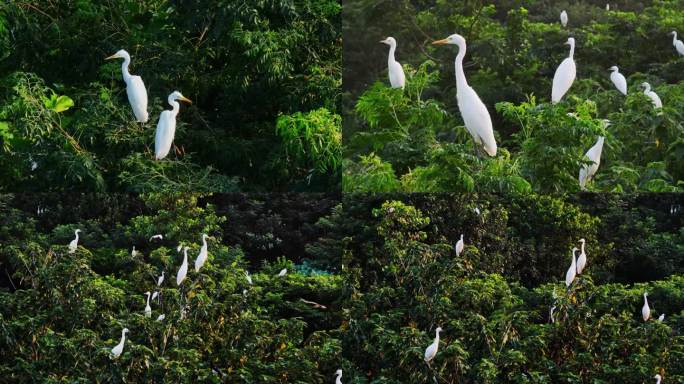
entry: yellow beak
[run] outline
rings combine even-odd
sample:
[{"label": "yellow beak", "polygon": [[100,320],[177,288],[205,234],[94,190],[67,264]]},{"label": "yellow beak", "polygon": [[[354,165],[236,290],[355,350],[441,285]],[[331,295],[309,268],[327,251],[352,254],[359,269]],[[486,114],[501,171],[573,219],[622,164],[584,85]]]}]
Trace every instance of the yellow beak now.
[{"label": "yellow beak", "polygon": [[108,56],[110,57],[105,58],[105,60],[108,60],[118,58],[115,53],[114,55]]},{"label": "yellow beak", "polygon": [[439,40],[432,42],[432,45],[445,45],[449,44],[449,43],[448,39],[441,39],[443,40]]},{"label": "yellow beak", "polygon": [[178,100],[180,100],[186,102],[190,104],[192,104],[192,101],[189,99],[181,96]]}]

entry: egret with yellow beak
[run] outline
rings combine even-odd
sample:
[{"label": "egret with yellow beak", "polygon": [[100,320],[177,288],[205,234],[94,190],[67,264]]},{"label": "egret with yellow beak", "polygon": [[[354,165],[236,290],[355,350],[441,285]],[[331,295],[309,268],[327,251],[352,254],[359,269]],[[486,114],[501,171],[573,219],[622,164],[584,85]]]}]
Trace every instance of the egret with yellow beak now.
[{"label": "egret with yellow beak", "polygon": [[126,89],[128,98],[137,121],[144,123],[148,121],[149,117],[147,110],[148,98],[145,86],[140,76],[131,75],[128,68],[131,61],[129,53],[125,50],[121,49],[113,55],[106,58],[105,60],[120,58],[123,58],[122,69],[123,79],[127,85]]},{"label": "egret with yellow beak", "polygon": [[166,110],[161,113],[156,129],[155,140],[155,159],[160,160],[164,158],[168,155],[172,143],[174,139],[176,126],[176,117],[179,111],[180,106],[176,100],[183,101],[192,104],[191,100],[187,99],[179,91],[175,91],[168,96],[168,103],[172,106],[172,110]]}]

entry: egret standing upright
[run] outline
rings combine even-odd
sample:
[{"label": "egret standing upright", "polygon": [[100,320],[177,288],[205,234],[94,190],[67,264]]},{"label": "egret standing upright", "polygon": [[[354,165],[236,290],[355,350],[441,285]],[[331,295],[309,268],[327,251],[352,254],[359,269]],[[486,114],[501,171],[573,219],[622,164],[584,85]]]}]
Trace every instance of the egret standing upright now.
[{"label": "egret standing upright", "polygon": [[116,346],[112,348],[111,353],[111,357],[114,358],[118,358],[121,354],[123,350],[125,341],[125,334],[130,331],[126,328],[123,328],[121,337],[120,341]]},{"label": "egret standing upright", "polygon": [[147,110],[147,92],[144,84],[140,76],[131,75],[128,68],[131,61],[129,53],[122,49],[113,55],[106,58],[105,60],[119,58],[123,58],[122,69],[123,79],[127,85],[126,89],[129,102],[132,108],[137,121],[144,123],[148,121],[149,116]]},{"label": "egret standing upright", "polygon": [[644,292],[643,296],[644,300],[644,304],[642,308],[642,317],[644,321],[647,321],[650,317],[650,309],[647,298],[648,294],[647,292]]},{"label": "egret standing upright", "polygon": [[619,71],[618,66],[613,66],[608,70],[612,71],[610,78],[615,86],[623,95],[627,95],[627,82],[625,77]]},{"label": "egret standing upright", "polygon": [[180,286],[183,281],[186,277],[188,268],[188,265],[187,252],[189,248],[187,246],[183,248],[184,254],[184,258],[180,268],[179,269],[177,273],[177,285]]},{"label": "egret standing upright", "polygon": [[428,346],[425,351],[424,357],[424,361],[429,365],[430,361],[435,357],[438,350],[439,340],[439,334],[442,330],[442,328],[437,326],[436,331],[436,335],[434,340],[433,343]]},{"label": "egret standing upright", "polygon": [[586,265],[587,261],[587,259],[585,251],[585,240],[586,239],[582,238],[579,241],[581,244],[580,256],[577,260],[577,274],[581,274]]},{"label": "egret standing upright", "polygon": [[206,261],[208,257],[208,249],[206,240],[209,236],[203,233],[202,238],[203,244],[202,246],[199,254],[195,261],[195,272],[199,272],[200,268],[203,266]]},{"label": "egret standing upright", "polygon": [[463,62],[466,52],[466,40],[461,36],[457,34],[453,34],[445,39],[435,41],[431,44],[438,45],[458,45],[459,51],[455,60],[455,68],[457,91],[457,100],[459,108],[467,130],[473,138],[476,144],[482,146],[489,156],[496,156],[497,151],[497,147],[490,115],[486,107],[472,87],[468,85],[463,68]]},{"label": "egret standing upright", "polygon": [[563,9],[560,15],[560,20],[563,27],[566,27],[568,22],[568,15],[566,11],[564,10]]},{"label": "egret standing upright", "polygon": [[579,175],[579,184],[581,189],[585,191],[587,183],[591,181],[597,171],[600,164],[601,154],[602,156],[602,150],[605,138],[604,136],[599,136],[597,142],[585,153],[585,158],[592,162],[590,165],[585,163],[581,165]]},{"label": "egret standing upright", "polygon": [[577,250],[576,246],[572,250],[572,260],[571,265],[568,269],[566,273],[565,283],[568,288],[571,285],[575,278],[577,269],[576,258],[575,254]]},{"label": "egret standing upright", "polygon": [[653,105],[655,109],[659,109],[662,108],[662,102],[658,95],[653,91],[651,90],[651,86],[648,82],[644,82],[640,85],[644,88],[644,94],[651,99]]},{"label": "egret standing upright", "polygon": [[69,247],[69,253],[74,253],[76,250],[78,246],[79,236],[80,229],[76,229],[74,233],[75,233],[75,239],[70,242]]},{"label": "egret standing upright", "polygon": [[390,46],[388,58],[388,71],[390,83],[392,88],[399,88],[404,89],[405,85],[405,75],[402,67],[400,63],[395,60],[395,52],[397,44],[396,40],[392,37],[388,37],[384,40],[379,41]]},{"label": "egret standing upright", "polygon": [[575,42],[574,38],[570,37],[565,44],[570,46],[569,56],[563,60],[557,69],[554,75],[552,89],[552,103],[558,103],[572,86],[576,76],[576,65],[574,60]]},{"label": "egret standing upright", "polygon": [[455,247],[455,251],[457,256],[459,256],[463,250],[464,248],[464,236],[465,235],[461,234],[460,238],[456,244]]},{"label": "egret standing upright", "polygon": [[168,154],[175,135],[176,121],[176,117],[179,111],[180,106],[176,100],[183,101],[192,104],[191,100],[187,99],[179,91],[175,91],[168,96],[168,103],[172,106],[172,110],[166,110],[161,113],[156,129],[155,140],[155,159],[160,160],[166,157]]},{"label": "egret standing upright", "polygon": [[145,292],[145,293],[147,296],[147,301],[146,306],[144,311],[145,317],[149,318],[151,316],[150,296],[150,291]]},{"label": "egret standing upright", "polygon": [[682,41],[677,39],[677,33],[676,31],[672,31],[669,35],[673,35],[673,45],[680,56],[684,56],[684,44]]}]

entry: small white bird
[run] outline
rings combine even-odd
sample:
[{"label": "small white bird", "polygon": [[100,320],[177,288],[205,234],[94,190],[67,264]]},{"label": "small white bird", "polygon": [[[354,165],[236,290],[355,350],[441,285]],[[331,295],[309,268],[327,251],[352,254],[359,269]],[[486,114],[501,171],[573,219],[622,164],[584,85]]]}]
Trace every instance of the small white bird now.
[{"label": "small white bird", "polygon": [[560,15],[560,20],[563,27],[566,27],[568,22],[568,16],[566,11],[564,10],[563,9]]},{"label": "small white bird", "polygon": [[177,277],[176,280],[178,286],[180,286],[183,281],[186,277],[188,268],[188,265],[187,252],[189,248],[187,246],[183,248],[184,254],[184,258],[180,268],[179,269],[177,273]]},{"label": "small white bird", "polygon": [[658,322],[663,322],[665,317],[665,314],[664,313],[662,314],[658,317]]},{"label": "small white bird", "polygon": [[209,236],[205,234],[202,235],[202,240],[203,244],[202,246],[199,254],[195,261],[195,272],[199,272],[200,268],[203,266],[206,261],[208,257],[208,249],[206,240]]},{"label": "small white bird", "polygon": [[157,282],[157,286],[161,286],[161,285],[164,281],[164,273],[166,272],[162,271],[162,274],[158,277]]},{"label": "small white bird", "polygon": [[436,335],[434,340],[433,343],[428,346],[425,351],[424,357],[424,361],[429,364],[432,359],[436,356],[438,350],[439,342],[439,334],[442,330],[442,328],[437,326],[436,331]]},{"label": "small white bird", "polygon": [[495,139],[491,117],[486,106],[472,87],[468,83],[464,73],[463,62],[466,52],[466,42],[465,38],[458,34],[453,34],[445,39],[434,41],[432,45],[457,45],[459,50],[455,60],[455,68],[457,103],[466,128],[476,144],[492,157],[496,156],[498,147]]},{"label": "small white bird", "polygon": [[579,241],[581,244],[580,256],[577,260],[577,274],[581,274],[587,263],[587,259],[585,251],[585,240],[586,239],[582,238]]},{"label": "small white bird", "polygon": [[151,240],[156,239],[162,240],[163,239],[163,235],[162,234],[158,234],[156,235],[152,235],[154,236],[150,237],[149,241],[153,241]]},{"label": "small white bird", "polygon": [[341,378],[342,376],[342,371],[343,370],[339,369],[335,372],[336,377],[335,384],[342,384]]},{"label": "small white bird", "polygon": [[658,95],[655,92],[651,91],[651,86],[648,82],[644,82],[640,85],[644,88],[644,94],[651,99],[655,109],[659,109],[662,108],[662,102]]},{"label": "small white bird", "polygon": [[171,147],[175,135],[176,123],[176,116],[178,115],[180,106],[176,100],[183,101],[192,104],[191,100],[185,97],[179,91],[175,91],[168,96],[168,103],[172,106],[172,110],[166,110],[161,113],[156,129],[155,138],[155,160],[161,160],[167,156]]},{"label": "small white bird", "polygon": [[151,299],[153,300],[158,297],[159,293],[158,291],[154,291],[152,294],[152,295]]},{"label": "small white bird", "polygon": [[131,252],[131,256],[134,257],[138,256],[137,255],[137,252],[135,248],[135,247],[134,245]]},{"label": "small white bird", "polygon": [[157,321],[163,321],[165,318],[165,314],[161,314],[157,317]]},{"label": "small white bird", "polygon": [[287,273],[287,269],[285,268],[283,269],[279,272],[278,277],[284,277]]},{"label": "small white bird", "polygon": [[400,63],[395,60],[395,52],[397,44],[396,40],[392,37],[388,37],[384,40],[381,40],[380,43],[388,44],[390,48],[388,59],[388,66],[389,80],[392,88],[399,88],[404,89],[405,85],[405,75],[402,67]]},{"label": "small white bird", "polygon": [[643,296],[644,300],[644,304],[642,308],[642,316],[644,321],[647,321],[650,317],[650,308],[647,299],[648,293],[646,292],[644,292]]},{"label": "small white bird", "polygon": [[660,376],[662,375],[657,374],[653,377],[656,379],[656,384],[661,384],[662,377]]},{"label": "small white bird", "polygon": [[252,279],[248,271],[245,271],[245,275],[247,280],[250,285],[254,284],[253,283]]},{"label": "small white bird", "polygon": [[575,42],[574,38],[570,37],[565,44],[570,46],[569,56],[563,60],[557,69],[554,75],[552,89],[552,103],[554,104],[559,102],[571,87],[576,77],[576,65],[574,60]]},{"label": "small white bird", "polygon": [[576,264],[576,258],[575,254],[578,249],[575,246],[572,250],[572,260],[571,265],[568,269],[566,273],[565,283],[568,288],[571,285],[574,280],[576,276],[577,265]]},{"label": "small white bird", "polygon": [[584,158],[592,162],[591,164],[583,163],[580,168],[579,175],[578,179],[581,190],[585,190],[587,185],[594,177],[599,167],[605,138],[604,136],[599,136],[597,142],[585,154]]},{"label": "small white bird", "polygon": [[74,253],[76,250],[78,246],[79,236],[80,229],[76,229],[74,233],[75,233],[75,239],[71,241],[68,247],[69,247],[69,253]]},{"label": "small white bird", "polygon": [[476,208],[475,206],[474,211],[477,215],[480,215],[481,213],[480,209],[477,207]]},{"label": "small white bird", "polygon": [[610,11],[610,5],[608,2],[606,5],[606,11]]},{"label": "small white bird", "polygon": [[680,56],[684,56],[684,43],[680,40],[677,39],[677,33],[676,31],[672,31],[669,35],[673,35],[673,45]]},{"label": "small white bird", "polygon": [[459,256],[463,250],[464,248],[464,239],[463,241],[464,236],[465,235],[461,234],[460,238],[456,244],[455,247],[455,251],[457,256]]},{"label": "small white bird", "polygon": [[149,318],[151,316],[150,296],[150,292],[148,291],[144,293],[147,295],[147,303],[144,311],[145,317]]},{"label": "small white bird", "polygon": [[123,80],[125,81],[127,85],[126,89],[129,102],[132,108],[138,122],[146,123],[149,116],[147,110],[148,98],[145,86],[140,76],[131,75],[128,68],[131,61],[129,53],[122,49],[113,55],[106,58],[105,60],[108,60],[118,58],[123,58],[122,69]]},{"label": "small white bird", "polygon": [[618,90],[618,91],[624,95],[627,95],[627,82],[625,77],[619,72],[619,68],[617,66],[613,66],[608,70],[612,71],[610,78],[612,82]]},{"label": "small white bird", "polygon": [[120,342],[114,347],[112,348],[111,353],[111,357],[115,359],[119,357],[123,351],[125,340],[125,334],[130,331],[126,328],[123,328]]}]

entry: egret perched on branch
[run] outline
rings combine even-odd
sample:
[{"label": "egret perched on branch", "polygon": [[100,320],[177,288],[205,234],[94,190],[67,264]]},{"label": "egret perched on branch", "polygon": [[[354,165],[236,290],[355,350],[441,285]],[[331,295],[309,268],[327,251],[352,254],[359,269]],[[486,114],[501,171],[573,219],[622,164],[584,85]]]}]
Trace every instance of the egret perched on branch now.
[{"label": "egret perched on branch", "polygon": [[200,268],[203,266],[206,261],[208,257],[208,252],[206,239],[210,236],[203,234],[202,237],[203,244],[202,246],[199,254],[195,261],[195,272],[199,272]]},{"label": "egret perched on branch", "polygon": [[463,250],[464,248],[464,239],[463,241],[464,236],[465,235],[461,234],[460,238],[456,244],[455,247],[455,251],[457,256],[459,256]]},{"label": "egret perched on branch", "polygon": [[612,71],[610,78],[615,86],[623,95],[627,95],[627,82],[625,77],[619,71],[618,66],[613,66],[608,70]]},{"label": "egret perched on branch", "polygon": [[649,83],[648,82],[644,82],[640,85],[644,88],[644,94],[651,99],[655,109],[659,109],[662,108],[662,102],[658,95],[655,92],[651,91],[651,87]]},{"label": "egret perched on branch", "polygon": [[437,326],[436,331],[436,335],[434,340],[433,343],[428,346],[425,351],[424,358],[425,362],[429,365],[430,361],[436,356],[438,350],[439,340],[439,334],[442,330],[442,328]]},{"label": "egret perched on branch", "polygon": [[673,45],[680,56],[684,56],[684,43],[680,40],[677,39],[677,33],[676,31],[672,31],[669,35],[673,35]]},{"label": "egret perched on branch", "polygon": [[657,374],[653,377],[656,379],[656,384],[661,384],[662,377],[660,376],[662,375]]},{"label": "egret perched on branch", "polygon": [[648,294],[647,292],[644,292],[643,296],[644,300],[644,304],[642,308],[642,316],[644,321],[647,321],[650,317],[650,309],[647,298]]},{"label": "egret perched on branch", "polygon": [[161,239],[163,239],[163,235],[161,234],[156,234],[158,235],[154,235],[150,237],[149,241],[151,241],[155,239],[163,240]]},{"label": "egret perched on branch", "polygon": [[150,294],[151,295],[150,291],[145,292],[145,293],[147,296],[147,301],[146,306],[144,311],[145,317],[149,318],[150,316],[151,318]]},{"label": "egret perched on branch", "polygon": [[592,164],[582,164],[580,168],[579,175],[579,184],[581,189],[585,191],[587,183],[591,181],[597,171],[599,166],[604,142],[605,138],[604,136],[599,136],[597,142],[586,153],[584,158],[592,162]]},{"label": "egret perched on branch", "polygon": [[131,252],[131,256],[134,257],[138,256],[137,255],[137,252],[135,248],[135,247],[134,245]]},{"label": "egret perched on branch", "polygon": [[76,250],[78,246],[79,236],[80,229],[76,229],[74,233],[75,233],[75,239],[70,242],[69,247],[69,253],[74,253]]},{"label": "egret perched on branch", "polygon": [[579,241],[581,244],[580,256],[577,260],[577,274],[581,274],[586,265],[587,261],[587,259],[585,251],[585,240],[586,239],[582,238]]},{"label": "egret perched on branch", "polygon": [[571,285],[574,280],[576,276],[577,265],[576,262],[576,258],[575,254],[578,249],[575,246],[572,250],[572,260],[571,265],[568,269],[566,273],[565,281],[567,288]]},{"label": "egret perched on branch", "polygon": [[400,63],[395,60],[395,52],[397,44],[396,40],[392,37],[388,37],[384,40],[379,41],[390,46],[388,60],[388,70],[390,83],[392,88],[399,88],[404,89],[405,85],[405,75],[402,67]]},{"label": "egret perched on branch", "polygon": [[159,293],[159,291],[155,291],[153,292],[151,298],[153,302],[154,300],[154,299],[158,297]]},{"label": "egret perched on branch", "polygon": [[566,11],[564,10],[563,9],[560,15],[560,20],[563,27],[566,27],[568,22],[568,16]]},{"label": "egret perched on branch", "polygon": [[342,371],[343,370],[339,369],[335,372],[336,377],[335,384],[342,384],[341,378],[342,376]]},{"label": "egret perched on branch", "polygon": [[176,281],[178,286],[180,286],[183,281],[186,277],[188,268],[188,265],[187,252],[189,248],[187,246],[183,248],[184,254],[184,258],[182,264],[177,273],[177,276]]},{"label": "egret perched on branch", "polygon": [[574,38],[570,37],[565,44],[570,46],[569,56],[563,60],[557,69],[554,75],[552,89],[552,103],[558,103],[572,86],[576,76],[576,65],[574,60],[575,40]]},{"label": "egret perched on branch", "polygon": [[662,314],[658,317],[658,322],[663,322],[665,317],[665,314],[664,313]]},{"label": "egret perched on branch", "polygon": [[127,85],[126,89],[128,97],[130,103],[137,121],[144,123],[148,121],[149,116],[147,110],[147,92],[144,84],[140,76],[135,76],[130,74],[128,68],[131,61],[129,53],[122,49],[117,52],[113,55],[106,58],[105,60],[120,58],[124,59],[122,66],[123,79]]},{"label": "egret perched on branch", "polygon": [[495,140],[491,118],[489,113],[486,107],[472,87],[468,85],[463,68],[463,62],[466,52],[466,40],[461,36],[457,34],[453,34],[445,39],[435,41],[431,44],[438,45],[457,45],[459,50],[455,60],[455,68],[457,92],[457,100],[460,112],[464,121],[465,126],[477,145],[482,146],[489,156],[496,156],[497,150],[497,145]]},{"label": "egret perched on branch", "polygon": [[114,347],[112,348],[111,353],[111,357],[115,359],[119,357],[121,354],[123,350],[125,341],[125,334],[130,331],[126,328],[123,328],[120,342]]},{"label": "egret perched on branch", "polygon": [[176,126],[176,117],[179,111],[180,106],[176,100],[183,101],[192,104],[191,100],[187,99],[179,91],[175,91],[168,96],[168,103],[172,106],[172,110],[166,110],[161,113],[156,129],[155,140],[155,160],[161,160],[167,156],[174,138]]},{"label": "egret perched on branch", "polygon": [[285,268],[283,269],[279,272],[278,277],[284,277],[287,273],[287,269]]},{"label": "egret perched on branch", "polygon": [[162,282],[163,284],[164,278],[164,273],[166,272],[162,271],[162,274],[158,277],[157,282],[157,286],[161,286]]}]

